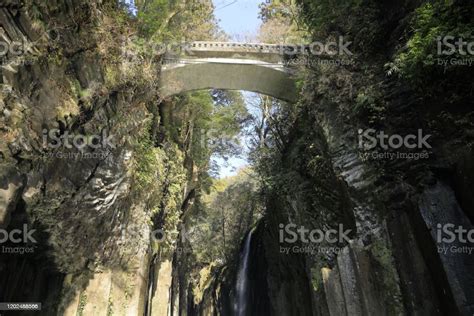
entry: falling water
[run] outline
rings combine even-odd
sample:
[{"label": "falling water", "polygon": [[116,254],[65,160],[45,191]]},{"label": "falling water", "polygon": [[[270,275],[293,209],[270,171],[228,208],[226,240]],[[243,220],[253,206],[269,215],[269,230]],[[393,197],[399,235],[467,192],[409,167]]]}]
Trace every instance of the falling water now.
[{"label": "falling water", "polygon": [[247,307],[248,299],[248,276],[249,254],[250,250],[251,238],[253,231],[252,229],[246,237],[245,244],[242,257],[240,262],[236,285],[236,299],[234,305],[234,316],[245,316]]}]

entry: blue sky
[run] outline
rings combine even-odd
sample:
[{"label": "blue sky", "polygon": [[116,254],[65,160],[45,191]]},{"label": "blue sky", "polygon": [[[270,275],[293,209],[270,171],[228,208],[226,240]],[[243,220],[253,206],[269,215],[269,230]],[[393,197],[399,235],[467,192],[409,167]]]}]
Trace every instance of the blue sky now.
[{"label": "blue sky", "polygon": [[224,31],[235,39],[239,39],[247,35],[255,35],[259,27],[261,21],[258,19],[259,5],[264,0],[213,0],[215,8],[215,14],[219,22],[219,24]]},{"label": "blue sky", "polygon": [[[215,8],[215,14],[220,26],[233,40],[242,41],[249,36],[252,37],[256,35],[261,22],[257,15],[259,11],[258,6],[264,0],[213,0]],[[232,175],[236,173],[236,171],[248,164],[244,156],[243,158],[231,158],[226,162],[222,159],[217,159],[217,162],[220,167],[220,177],[224,177]],[[244,98],[246,99],[254,97],[253,93],[244,92]],[[245,143],[245,139],[241,140]]]}]

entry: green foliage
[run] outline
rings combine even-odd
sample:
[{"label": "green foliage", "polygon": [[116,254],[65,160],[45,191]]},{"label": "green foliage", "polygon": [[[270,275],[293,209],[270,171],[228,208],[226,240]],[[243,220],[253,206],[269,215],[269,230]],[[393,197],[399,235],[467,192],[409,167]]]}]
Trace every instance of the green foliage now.
[{"label": "green foliage", "polygon": [[145,191],[156,181],[158,170],[163,169],[162,161],[159,158],[159,149],[154,147],[153,141],[151,139],[147,128],[145,132],[141,133],[134,142],[134,151],[133,164],[132,168],[134,177],[134,182],[138,190]]},{"label": "green foliage", "polygon": [[80,295],[79,299],[79,303],[78,308],[76,314],[76,316],[82,316],[83,314],[84,309],[87,303],[87,296],[84,290]]},{"label": "green foliage", "polygon": [[354,110],[354,114],[368,123],[371,124],[381,123],[385,118],[385,108],[381,100],[383,99],[381,95],[377,93],[375,88],[369,87],[357,95],[355,102]]},{"label": "green foliage", "polygon": [[317,266],[315,267],[311,267],[310,272],[311,270],[311,283],[313,287],[313,290],[316,292],[322,288],[323,284],[320,268]]},{"label": "green foliage", "polygon": [[113,310],[114,305],[113,304],[112,296],[109,296],[108,304],[107,309],[107,316],[113,316],[114,313]]},{"label": "green foliage", "polygon": [[165,0],[157,0],[153,1],[148,1],[146,6],[144,6],[143,10],[139,10],[137,17],[139,21],[139,28],[141,35],[148,38],[152,36],[158,32],[162,27],[165,22],[166,17],[170,14],[171,8],[169,1]]},{"label": "green foliage", "polygon": [[214,263],[210,263],[212,264],[206,266],[202,269],[199,272],[199,282],[193,289],[194,301],[197,305],[198,304],[202,301],[205,291],[210,285],[213,280],[213,277],[212,270],[214,266]]},{"label": "green foliage", "polygon": [[298,44],[308,42],[308,27],[301,18],[301,7],[297,5],[295,0],[285,1],[272,0],[274,1],[268,1],[259,5],[260,12],[259,16],[263,22],[260,28],[258,37],[261,42],[277,44],[282,43]]},{"label": "green foliage", "polygon": [[379,16],[381,12],[384,12],[383,4],[376,0],[297,0],[303,7],[301,12],[310,28],[313,33],[313,37],[318,40],[327,39],[332,36],[336,36],[343,35],[347,41],[353,42],[350,48],[353,53],[365,54],[372,52],[377,52],[377,48],[385,41],[384,37],[383,28],[380,24]]},{"label": "green foliage", "polygon": [[191,157],[199,170],[204,172],[215,170],[210,160],[211,156],[225,158],[236,155],[240,152],[240,145],[236,140],[239,133],[248,116],[241,94],[233,91],[199,91],[180,96],[174,104],[172,118],[166,133],[175,141],[181,144],[181,148],[185,151],[187,156]]},{"label": "green foliage", "polygon": [[456,67],[448,62],[445,67],[437,65],[441,61],[448,61],[453,58],[466,58],[458,52],[448,56],[438,55],[438,39],[447,36],[452,36],[456,38],[463,38],[468,41],[473,39],[473,20],[474,10],[471,3],[459,1],[452,1],[438,0],[426,3],[417,9],[411,23],[413,31],[406,44],[406,48],[398,53],[393,62],[386,64],[387,72],[388,75],[396,74],[400,76],[420,82],[425,78],[434,74],[439,74],[451,68]]},{"label": "green foliage", "polygon": [[200,1],[194,1],[176,0],[172,1],[164,0],[147,0],[143,1],[139,1],[137,18],[140,36],[147,39],[152,39],[158,41],[173,41],[185,39],[196,40],[207,40],[215,37],[220,34],[213,12],[213,6],[212,1],[208,0]]},{"label": "green foliage", "polygon": [[263,2],[259,6],[260,11],[259,15],[260,19],[265,23],[270,19],[281,17],[286,18],[293,18],[291,10],[288,8],[293,5],[294,5],[293,1],[272,1]]},{"label": "green foliage", "polygon": [[[132,137],[133,153],[131,161],[132,186],[135,199],[146,201],[147,214],[151,217],[162,212],[163,220],[161,228],[169,234],[177,234],[177,228],[180,222],[182,198],[184,187],[187,181],[186,176],[186,171],[184,167],[184,155],[177,145],[171,142],[164,142],[161,147],[155,147],[154,140],[152,140],[150,132],[151,127],[149,122],[137,136]],[[159,245],[167,251],[171,250],[175,241],[167,239],[164,243]],[[156,244],[151,246],[155,253],[159,250]]]},{"label": "green foliage", "polygon": [[213,180],[213,187],[210,194],[203,196],[194,210],[195,214],[190,225],[194,228],[193,233],[192,247],[195,252],[197,261],[206,263],[215,262],[222,264],[231,263],[232,258],[238,253],[241,239],[249,229],[257,220],[261,215],[263,211],[258,193],[258,185],[253,171],[249,169],[244,169],[235,176],[222,179]]}]

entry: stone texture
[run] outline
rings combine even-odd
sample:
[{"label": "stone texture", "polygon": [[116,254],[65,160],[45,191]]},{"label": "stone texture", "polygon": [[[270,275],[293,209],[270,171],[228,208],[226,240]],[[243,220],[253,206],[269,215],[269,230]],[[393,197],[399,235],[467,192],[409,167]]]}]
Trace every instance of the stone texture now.
[{"label": "stone texture", "polygon": [[161,85],[160,92],[163,97],[168,97],[182,92],[214,88],[215,89],[244,90],[265,94],[285,101],[292,102],[296,101],[296,88],[295,83],[290,74],[264,65],[242,64],[236,62],[220,63],[205,62],[201,63],[194,63],[175,68],[164,69],[161,74]]},{"label": "stone texture", "polygon": [[324,268],[321,269],[322,280],[324,288],[326,299],[326,304],[327,304],[330,316],[347,315],[344,293],[342,289],[340,275],[337,266],[334,269]]},{"label": "stone texture", "polygon": [[350,255],[350,250],[346,246],[337,258],[338,271],[339,271],[342,288],[344,295],[344,300],[346,308],[348,315],[362,315],[362,308],[360,299],[360,286],[357,281],[357,278],[355,268],[355,264],[352,259]]},{"label": "stone texture", "polygon": [[[159,269],[156,276],[154,293],[152,301],[152,315],[169,315],[170,309],[170,290],[172,283],[172,264],[170,260],[166,260],[158,265]],[[178,307],[174,310],[178,313]]]},{"label": "stone texture", "polygon": [[21,195],[21,192],[23,185],[19,176],[10,177],[9,182],[3,183],[0,188],[0,229],[8,226],[10,218],[10,213],[13,212]]},{"label": "stone texture", "polygon": [[89,283],[83,294],[86,298],[86,302],[83,311],[83,315],[88,315],[107,316],[108,307],[109,303],[109,299],[110,291],[112,283],[112,276],[111,272],[107,272],[103,273],[96,273],[93,278]]},{"label": "stone texture", "polygon": [[[452,229],[460,227],[467,230],[473,230],[474,228],[467,217],[462,211],[451,188],[442,183],[438,182],[432,186],[427,188],[420,197],[419,204],[420,211],[428,229],[430,230],[433,242],[436,246],[451,290],[457,305],[463,315],[469,315],[474,313],[474,305],[470,303],[474,301],[474,276],[470,272],[474,264],[474,258],[472,253],[453,251],[453,249],[463,249],[463,247],[467,247],[471,249],[474,245],[470,242],[464,243],[457,239],[452,242],[438,240],[438,225],[452,225]],[[442,232],[442,237],[448,238],[450,237]]]}]

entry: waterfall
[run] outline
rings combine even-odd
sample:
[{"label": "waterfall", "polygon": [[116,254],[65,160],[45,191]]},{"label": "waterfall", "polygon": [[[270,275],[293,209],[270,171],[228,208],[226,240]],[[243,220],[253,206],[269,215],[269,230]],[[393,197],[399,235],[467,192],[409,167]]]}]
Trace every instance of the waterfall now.
[{"label": "waterfall", "polygon": [[246,238],[242,256],[239,265],[239,269],[237,277],[236,288],[236,297],[234,305],[234,316],[244,316],[247,314],[246,312],[248,300],[248,273],[249,257],[251,241],[253,230],[251,230],[248,234]]}]

